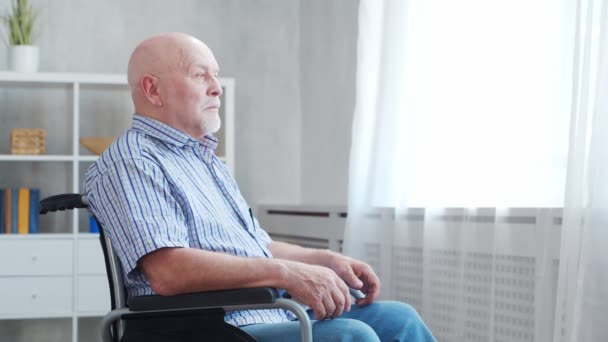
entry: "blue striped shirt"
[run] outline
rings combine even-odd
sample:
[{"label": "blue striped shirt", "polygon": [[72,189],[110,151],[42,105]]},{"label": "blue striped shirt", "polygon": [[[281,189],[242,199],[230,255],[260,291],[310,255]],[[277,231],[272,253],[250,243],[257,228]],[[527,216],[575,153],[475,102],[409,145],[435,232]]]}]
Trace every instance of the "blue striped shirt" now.
[{"label": "blue striped shirt", "polygon": [[[118,138],[86,172],[84,188],[90,202],[90,208],[96,216],[114,245],[125,275],[125,284],[129,297],[154,294],[149,282],[137,266],[138,260],[146,254],[165,247],[188,247],[229,254],[242,257],[273,257],[267,247],[271,240],[253,216],[236,183],[223,162],[215,154],[217,139],[210,134],[199,140],[151,118],[135,114],[131,128]],[[294,316],[283,310],[252,310],[227,313],[225,319],[229,323],[235,325],[282,322],[290,320]]]}]

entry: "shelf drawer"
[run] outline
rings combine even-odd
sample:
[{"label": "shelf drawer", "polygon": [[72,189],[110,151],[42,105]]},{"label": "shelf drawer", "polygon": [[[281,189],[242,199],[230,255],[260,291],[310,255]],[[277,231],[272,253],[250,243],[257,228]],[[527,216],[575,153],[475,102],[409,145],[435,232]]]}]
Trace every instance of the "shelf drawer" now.
[{"label": "shelf drawer", "polygon": [[107,276],[90,276],[79,276],[78,281],[78,307],[77,309],[79,314],[89,314],[104,315],[108,313],[111,307],[110,300],[110,294]]},{"label": "shelf drawer", "polygon": [[81,275],[103,275],[105,278],[106,272],[104,258],[99,239],[83,239],[78,241],[78,273]]},{"label": "shelf drawer", "polygon": [[40,240],[26,239],[8,239],[6,240],[0,240],[0,249],[3,260],[0,264],[0,276],[61,275],[72,275],[72,248],[73,244],[72,240],[64,239],[59,240],[45,239]]},{"label": "shelf drawer", "polygon": [[0,318],[17,318],[30,317],[34,318],[57,317],[66,317],[72,315],[72,277],[17,277],[13,278],[0,278]]}]

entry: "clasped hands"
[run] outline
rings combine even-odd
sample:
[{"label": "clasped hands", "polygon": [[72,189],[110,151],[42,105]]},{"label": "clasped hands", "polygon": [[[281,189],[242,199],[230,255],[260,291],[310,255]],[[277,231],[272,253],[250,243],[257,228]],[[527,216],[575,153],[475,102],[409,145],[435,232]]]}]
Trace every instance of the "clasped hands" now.
[{"label": "clasped hands", "polygon": [[377,276],[369,265],[358,260],[336,253],[331,253],[322,265],[313,265],[297,262],[290,262],[289,267],[287,289],[291,295],[313,310],[315,319],[319,320],[339,317],[344,311],[349,312],[352,304],[349,287],[363,292],[366,296],[355,301],[356,305],[364,306],[372,303],[380,293],[380,282]]}]

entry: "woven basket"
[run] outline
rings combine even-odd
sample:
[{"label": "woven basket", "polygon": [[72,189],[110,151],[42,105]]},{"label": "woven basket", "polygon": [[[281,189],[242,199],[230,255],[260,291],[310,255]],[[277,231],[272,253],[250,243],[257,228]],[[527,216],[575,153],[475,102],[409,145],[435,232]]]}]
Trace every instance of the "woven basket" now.
[{"label": "woven basket", "polygon": [[45,129],[35,128],[13,128],[11,131],[11,148],[10,150],[11,154],[26,155],[34,155],[43,154],[45,151]]}]

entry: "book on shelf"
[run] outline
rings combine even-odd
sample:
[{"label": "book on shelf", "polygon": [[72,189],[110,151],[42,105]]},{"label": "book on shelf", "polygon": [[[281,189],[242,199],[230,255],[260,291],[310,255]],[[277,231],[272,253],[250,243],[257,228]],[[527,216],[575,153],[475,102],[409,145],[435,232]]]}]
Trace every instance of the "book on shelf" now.
[{"label": "book on shelf", "polygon": [[91,214],[89,214],[89,232],[94,233],[99,233],[99,227],[96,218]]},{"label": "book on shelf", "polygon": [[4,189],[4,221],[3,223],[4,229],[3,229],[6,234],[10,234],[12,230],[11,227],[12,220],[11,217],[12,208],[11,207],[12,203],[11,196],[12,194],[11,189]]},{"label": "book on shelf", "polygon": [[18,188],[12,188],[11,191],[11,233],[13,234],[17,234],[18,232]]},{"label": "book on shelf", "polygon": [[19,188],[18,191],[18,234],[26,234],[29,232],[30,202],[30,189],[26,188]]},{"label": "book on shelf", "polygon": [[23,187],[19,188],[10,188],[0,189],[0,232],[4,234],[24,234],[37,233],[39,230],[39,208],[40,190],[36,188],[28,188]]},{"label": "book on shelf", "polygon": [[30,191],[30,199],[29,222],[29,233],[33,234],[38,233],[39,229],[39,222],[40,200],[40,189],[32,188]]}]

